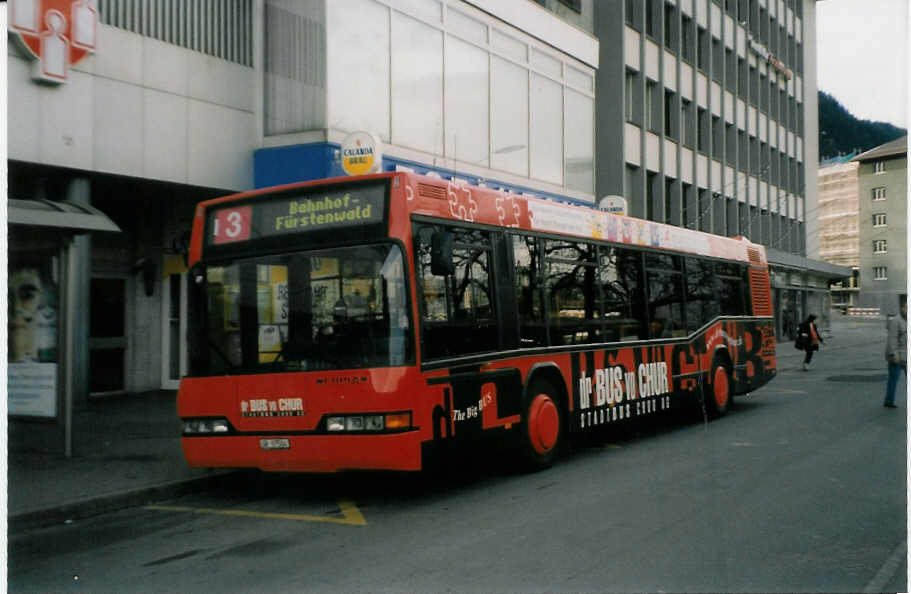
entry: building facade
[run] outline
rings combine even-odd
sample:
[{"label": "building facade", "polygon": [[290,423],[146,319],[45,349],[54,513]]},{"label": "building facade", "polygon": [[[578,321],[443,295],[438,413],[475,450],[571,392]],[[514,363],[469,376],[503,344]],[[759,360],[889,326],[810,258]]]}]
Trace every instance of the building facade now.
[{"label": "building facade", "polygon": [[859,261],[860,277],[859,306],[877,308],[884,314],[898,314],[898,294],[907,293],[907,223],[908,214],[907,205],[908,196],[907,173],[907,136],[869,150],[853,159],[858,166],[859,236]]},{"label": "building facade", "polygon": [[[594,199],[594,154],[595,72],[598,65],[598,41],[586,31],[567,22],[548,9],[527,0],[496,0],[382,2],[375,0],[348,0],[264,1],[263,78],[263,148],[255,156],[256,187],[342,175],[337,152],[344,137],[355,130],[370,132],[383,144],[383,170],[399,167],[463,178],[469,182],[591,203]],[[584,23],[581,11],[576,20]]]},{"label": "building facade", "polygon": [[853,272],[852,277],[836,281],[832,286],[832,306],[842,309],[855,306],[859,289],[857,282],[859,274],[859,238],[858,163],[851,160],[855,154],[830,159],[821,163],[818,171],[819,231],[820,258],[826,262],[850,268]]}]

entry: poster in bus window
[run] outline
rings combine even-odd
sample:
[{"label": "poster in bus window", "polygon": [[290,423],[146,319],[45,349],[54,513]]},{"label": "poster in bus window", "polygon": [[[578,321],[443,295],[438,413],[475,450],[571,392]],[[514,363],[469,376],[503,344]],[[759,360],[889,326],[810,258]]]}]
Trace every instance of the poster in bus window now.
[{"label": "poster in bus window", "polygon": [[273,322],[273,308],[272,287],[267,284],[259,284],[257,287],[257,302],[258,322],[261,324],[268,324]]},{"label": "poster in bus window", "polygon": [[56,417],[58,291],[56,275],[56,259],[52,257],[33,260],[22,260],[12,255],[9,270],[8,291],[8,412],[12,415]]},{"label": "poster in bus window", "polygon": [[282,339],[281,332],[279,325],[271,324],[267,325],[263,325],[259,327],[259,335],[258,340],[260,353],[278,353],[281,349],[281,343]]},{"label": "poster in bus window", "polygon": [[283,283],[272,283],[272,313],[273,317],[272,321],[275,323],[283,324],[288,322],[288,285],[286,281]]}]

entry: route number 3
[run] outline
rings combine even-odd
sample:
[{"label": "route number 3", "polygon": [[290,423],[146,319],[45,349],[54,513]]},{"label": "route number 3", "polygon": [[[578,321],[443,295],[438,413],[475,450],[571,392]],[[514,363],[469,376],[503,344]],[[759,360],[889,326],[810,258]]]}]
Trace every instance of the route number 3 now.
[{"label": "route number 3", "polygon": [[252,213],[252,207],[249,206],[235,208],[225,209],[216,212],[213,231],[214,240],[214,244],[221,244],[247,240],[250,236],[250,232]]}]

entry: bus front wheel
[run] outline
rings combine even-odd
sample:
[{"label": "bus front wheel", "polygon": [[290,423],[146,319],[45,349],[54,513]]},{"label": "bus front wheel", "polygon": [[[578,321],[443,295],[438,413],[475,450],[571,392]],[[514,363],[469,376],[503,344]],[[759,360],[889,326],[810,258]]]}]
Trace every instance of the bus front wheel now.
[{"label": "bus front wheel", "polygon": [[546,468],[552,464],[563,438],[563,414],[556,391],[548,381],[536,380],[529,389],[523,412],[523,423],[521,445],[522,454],[527,467],[531,470],[538,470]]}]

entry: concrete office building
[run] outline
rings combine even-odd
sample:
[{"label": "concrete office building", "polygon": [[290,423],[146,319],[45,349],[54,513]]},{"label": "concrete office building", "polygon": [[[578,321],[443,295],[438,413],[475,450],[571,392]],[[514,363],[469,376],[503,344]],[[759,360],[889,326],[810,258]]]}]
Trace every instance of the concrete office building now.
[{"label": "concrete office building", "polygon": [[[828,279],[851,275],[849,270],[818,261],[816,215],[817,111],[815,65],[815,2],[811,0],[626,0],[595,3],[594,32],[602,45],[597,81],[598,95],[596,195],[627,195],[633,215],[727,236],[742,235],[766,246],[771,265],[775,311],[797,320],[812,310],[826,320],[829,308]],[[790,326],[780,316],[779,331],[786,334]]]},{"label": "concrete office building", "polygon": [[898,294],[907,293],[907,251],[908,196],[907,173],[907,135],[858,155],[854,160],[858,165],[859,237],[859,259],[860,277],[859,306],[878,308],[883,314],[896,314],[898,310]]},{"label": "concrete office building", "polygon": [[855,306],[858,291],[859,257],[858,164],[850,160],[856,155],[852,153],[845,156],[828,159],[820,164],[818,172],[819,234],[820,258],[830,263],[851,268],[853,273],[851,277],[834,282],[831,287],[832,303],[833,307],[842,309]]}]

